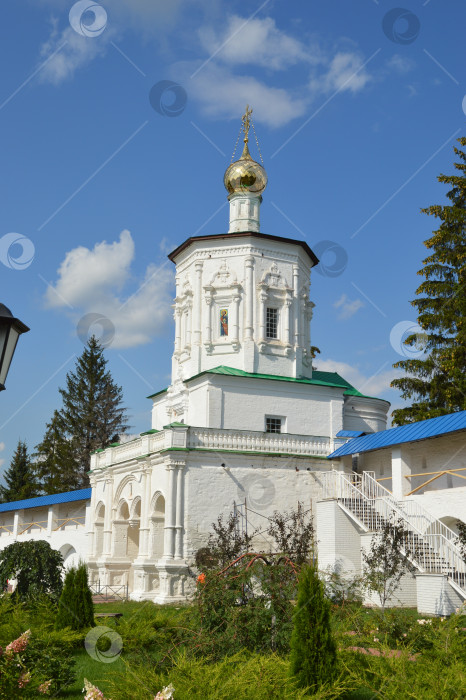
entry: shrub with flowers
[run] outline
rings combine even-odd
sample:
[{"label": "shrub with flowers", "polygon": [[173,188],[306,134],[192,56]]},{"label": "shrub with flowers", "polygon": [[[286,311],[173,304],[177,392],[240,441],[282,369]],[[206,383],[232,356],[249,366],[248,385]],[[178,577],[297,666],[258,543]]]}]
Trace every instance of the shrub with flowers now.
[{"label": "shrub with flowers", "polygon": [[65,650],[32,638],[31,631],[27,630],[16,639],[9,643],[4,650],[0,647],[0,698],[25,697],[32,697],[36,698],[42,695],[49,695],[72,682],[74,678],[71,670],[73,663]]},{"label": "shrub with flowers", "polygon": [[[92,684],[86,679],[84,679],[84,686],[83,690],[86,694],[83,700],[110,700],[109,698],[105,698],[104,694],[97,687]],[[154,700],[173,700],[175,689],[171,683],[170,685],[163,688],[163,690],[158,692],[156,696],[154,696]]]},{"label": "shrub with flowers", "polygon": [[[31,632],[28,630],[19,637],[8,644],[3,652],[0,646],[0,698],[9,698],[18,696],[18,689],[25,691],[31,683],[32,679],[31,671],[27,668],[24,654],[28,645]],[[42,684],[42,691],[40,685],[34,684],[40,694],[47,694],[49,686]],[[23,691],[22,696],[26,695]]]}]

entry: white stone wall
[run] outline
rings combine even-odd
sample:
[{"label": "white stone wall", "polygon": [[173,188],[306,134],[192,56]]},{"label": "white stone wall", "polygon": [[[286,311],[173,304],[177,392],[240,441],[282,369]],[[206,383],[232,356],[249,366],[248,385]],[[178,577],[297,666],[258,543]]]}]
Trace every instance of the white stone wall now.
[{"label": "white stone wall", "polygon": [[[187,383],[187,410],[181,409],[184,423],[198,427],[205,427],[265,431],[265,416],[275,416],[283,419],[282,432],[296,434],[334,437],[341,429],[376,430],[389,405],[381,400],[376,410],[370,409],[379,417],[371,419],[359,413],[352,415],[351,423],[347,424],[347,411],[343,412],[345,404],[344,389],[340,388],[281,381],[222,375],[203,375]],[[152,416],[152,427],[160,431],[170,418],[169,406],[181,405],[180,393],[173,399],[173,393],[155,398]],[[179,419],[179,415],[171,415],[172,419]],[[378,400],[366,400],[376,404]]]},{"label": "white stone wall", "polygon": [[361,571],[361,536],[362,532],[352,518],[348,516],[338,504],[336,500],[323,500],[316,503],[316,526],[318,546],[318,562],[320,570],[332,569],[344,576],[352,576],[359,575]]},{"label": "white stone wall", "polygon": [[15,542],[34,541],[43,540],[49,543],[52,548],[61,552],[63,556],[66,569],[77,564],[79,560],[87,561],[88,555],[88,538],[87,533],[90,521],[89,501],[75,501],[43,507],[28,508],[0,513],[0,550]]},{"label": "white stone wall", "polygon": [[[233,509],[234,503],[242,505],[246,500],[250,532],[252,528],[267,529],[268,523],[266,517],[272,515],[274,511],[284,512],[297,508],[298,502],[306,509],[315,513],[316,503],[321,491],[316,476],[316,472],[327,469],[327,462],[319,460],[224,453],[211,454],[198,452],[191,455],[187,468],[186,481],[187,504],[186,509],[187,553],[188,560],[197,549],[205,544],[212,525],[220,514],[227,516]],[[267,547],[268,539],[263,533],[258,541],[258,545]]]},{"label": "white stone wall", "polygon": [[[388,598],[387,607],[416,607],[417,602],[416,579],[414,575],[406,574],[400,580],[400,584],[396,591]],[[366,552],[370,549],[372,538],[375,533],[366,532],[361,534],[361,550]],[[365,596],[364,603],[368,605],[380,606],[380,598],[375,594],[366,591]]]},{"label": "white stone wall", "polygon": [[[179,253],[177,260],[175,312],[176,329],[173,380],[181,374],[184,379],[222,364],[252,372],[271,373],[287,376],[311,376],[310,339],[310,322],[313,306],[309,300],[309,291],[311,260],[300,245],[291,241],[266,240],[254,236],[243,238],[230,234],[223,239],[201,240]],[[265,310],[267,306],[278,308],[278,340],[268,340],[265,336]],[[222,336],[220,330],[220,309],[228,309],[228,336]]]},{"label": "white stone wall", "polygon": [[457,530],[456,523],[458,520],[466,522],[466,486],[460,487],[430,491],[419,496],[414,495],[409,498],[418,503],[427,510],[437,519],[441,520],[452,529]]},{"label": "white stone wall", "polygon": [[453,588],[448,581],[447,577],[441,574],[419,574],[416,576],[417,590],[417,606],[418,612],[422,614],[446,616],[452,614],[464,602],[464,598]]}]

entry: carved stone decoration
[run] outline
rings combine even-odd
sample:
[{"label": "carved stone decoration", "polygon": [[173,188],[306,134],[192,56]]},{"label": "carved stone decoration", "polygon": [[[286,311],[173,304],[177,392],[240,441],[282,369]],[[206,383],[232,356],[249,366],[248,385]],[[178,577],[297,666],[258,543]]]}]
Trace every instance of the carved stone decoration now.
[{"label": "carved stone decoration", "polygon": [[287,289],[288,285],[286,280],[279,269],[275,261],[274,261],[271,266],[269,270],[263,276],[260,285],[274,288]]},{"label": "carved stone decoration", "polygon": [[221,264],[220,268],[214,275],[211,280],[210,285],[212,287],[227,287],[237,284],[237,278],[235,272],[231,271],[227,264],[226,260],[224,259]]}]

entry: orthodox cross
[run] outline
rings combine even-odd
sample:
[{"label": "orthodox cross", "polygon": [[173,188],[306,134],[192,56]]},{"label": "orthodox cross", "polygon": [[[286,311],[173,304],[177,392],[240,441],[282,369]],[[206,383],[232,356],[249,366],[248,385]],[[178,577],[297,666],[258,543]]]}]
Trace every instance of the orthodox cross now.
[{"label": "orthodox cross", "polygon": [[242,118],[243,126],[245,137],[244,141],[246,142],[249,140],[248,137],[250,127],[251,123],[250,117],[253,112],[253,110],[249,108],[249,104],[248,106],[247,104],[245,113]]}]

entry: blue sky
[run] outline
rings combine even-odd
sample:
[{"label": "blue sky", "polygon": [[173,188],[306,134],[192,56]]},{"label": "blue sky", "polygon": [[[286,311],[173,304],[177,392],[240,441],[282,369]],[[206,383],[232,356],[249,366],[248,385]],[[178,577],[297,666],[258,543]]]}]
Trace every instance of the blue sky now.
[{"label": "blue sky", "polygon": [[[446,189],[435,180],[439,172],[452,172],[454,139],[466,133],[465,25],[466,6],[462,0],[403,1],[403,9],[386,0],[305,0],[246,3],[233,0],[111,0],[100,5],[52,0],[19,1],[3,7],[0,98],[1,152],[0,299],[32,329],[21,338],[0,403],[0,458],[6,468],[19,437],[34,448],[59,401],[58,391],[83,348],[82,339],[93,313],[109,319],[106,338],[116,331],[107,353],[113,376],[123,387],[133,433],[149,428],[151,403],[144,396],[168,385],[173,338],[171,307],[174,268],[165,255],[188,236],[227,231],[228,210],[222,175],[231,158],[245,104],[250,103],[269,181],[262,207],[262,231],[305,240],[322,256],[322,270],[312,274],[311,298],[316,304],[311,330],[312,340],[322,351],[317,367],[339,371],[362,391],[389,399],[395,407],[401,404],[398,393],[388,387],[400,354],[400,338],[417,320],[410,302],[421,279],[417,275],[434,222],[419,211],[422,206],[444,202]],[[180,86],[173,93],[164,80]]]}]

